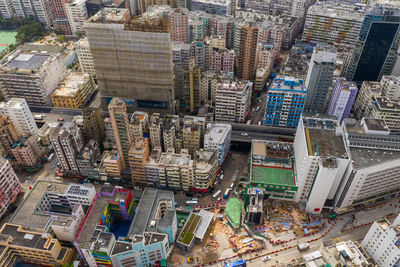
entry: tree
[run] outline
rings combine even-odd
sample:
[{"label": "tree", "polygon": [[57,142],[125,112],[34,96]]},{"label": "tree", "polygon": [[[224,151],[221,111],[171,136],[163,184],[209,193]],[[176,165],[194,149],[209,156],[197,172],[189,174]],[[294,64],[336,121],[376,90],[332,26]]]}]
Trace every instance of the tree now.
[{"label": "tree", "polygon": [[16,36],[16,40],[17,40],[19,44],[23,44],[24,42],[37,40],[45,35],[45,30],[43,26],[40,22],[32,22],[32,23],[22,26],[18,29],[18,32]]}]

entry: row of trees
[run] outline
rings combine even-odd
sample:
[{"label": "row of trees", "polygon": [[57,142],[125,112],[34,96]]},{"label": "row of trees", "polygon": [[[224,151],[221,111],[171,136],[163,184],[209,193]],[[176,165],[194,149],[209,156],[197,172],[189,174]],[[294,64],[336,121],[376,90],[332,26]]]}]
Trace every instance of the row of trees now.
[{"label": "row of trees", "polygon": [[15,17],[11,17],[13,18],[0,18],[0,29],[3,30],[13,30],[21,26],[29,24],[33,22],[35,22],[35,20],[33,17],[23,18]]},{"label": "row of trees", "polygon": [[22,44],[28,41],[33,41],[37,40],[41,38],[45,35],[46,32],[44,27],[40,22],[34,21],[30,23],[22,26],[18,28],[18,32],[16,36],[16,41],[17,39],[18,44]]}]

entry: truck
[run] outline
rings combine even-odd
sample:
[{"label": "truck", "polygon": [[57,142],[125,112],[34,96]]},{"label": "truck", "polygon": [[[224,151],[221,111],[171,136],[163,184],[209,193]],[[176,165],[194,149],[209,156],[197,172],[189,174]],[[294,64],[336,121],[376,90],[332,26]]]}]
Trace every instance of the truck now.
[{"label": "truck", "polygon": [[215,199],[219,196],[219,195],[221,192],[221,190],[219,190],[211,196]]},{"label": "truck", "polygon": [[50,162],[51,162],[54,157],[54,153],[52,153],[47,157],[47,161]]},{"label": "truck", "polygon": [[229,187],[230,192],[232,189],[233,191],[234,184],[233,182]]},{"label": "truck", "polygon": [[227,188],[223,196],[224,199],[227,199],[229,194],[230,190],[231,189]]},{"label": "truck", "polygon": [[308,243],[299,243],[298,245],[298,249],[300,252],[308,250],[310,248],[310,244]]},{"label": "truck", "polygon": [[198,201],[188,200],[190,201],[186,201],[186,205],[190,206],[194,206],[198,204]]},{"label": "truck", "polygon": [[35,120],[44,120],[42,119],[46,116],[42,114],[37,114],[39,115],[35,115],[33,116]]}]

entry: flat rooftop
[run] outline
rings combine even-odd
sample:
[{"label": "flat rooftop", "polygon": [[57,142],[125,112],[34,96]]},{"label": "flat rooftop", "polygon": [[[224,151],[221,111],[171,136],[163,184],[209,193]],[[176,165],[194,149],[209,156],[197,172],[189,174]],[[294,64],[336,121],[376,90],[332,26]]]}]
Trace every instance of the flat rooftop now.
[{"label": "flat rooftop", "polygon": [[307,91],[305,87],[303,79],[299,79],[291,76],[277,76],[272,83],[270,87],[270,90],[286,90]]},{"label": "flat rooftop", "polygon": [[199,225],[195,231],[195,235],[197,239],[203,240],[208,229],[213,220],[214,214],[211,212],[201,209],[198,215],[201,217],[201,220]]},{"label": "flat rooftop", "polygon": [[212,142],[215,143],[219,143],[223,141],[231,130],[232,126],[229,124],[209,123],[208,122],[206,133],[204,137],[204,143]]},{"label": "flat rooftop", "polygon": [[15,224],[33,227],[41,229],[45,228],[45,227],[50,219],[50,216],[43,214],[38,214],[34,213],[37,205],[41,200],[44,194],[49,191],[60,193],[64,193],[70,184],[66,183],[56,182],[52,182],[39,180],[33,187],[30,191],[27,196],[14,213],[10,220],[10,223]]},{"label": "flat rooftop", "polygon": [[172,165],[176,165],[183,166],[188,165],[192,162],[191,157],[189,154],[182,154],[184,153],[178,154],[165,152],[161,154],[160,163],[165,164]]},{"label": "flat rooftop", "polygon": [[50,55],[46,53],[40,53],[20,52],[16,57],[5,64],[4,67],[6,69],[19,69],[36,71],[39,70],[46,60],[50,58]]},{"label": "flat rooftop", "polygon": [[[106,23],[112,23],[123,24],[130,18],[129,11],[128,9],[124,8],[109,8],[105,7],[104,10],[106,18]],[[101,11],[100,11],[94,15],[87,20],[88,23],[103,23],[101,15]]]},{"label": "flat rooftop", "polygon": [[177,237],[177,242],[178,242],[182,243],[186,245],[190,245],[192,241],[195,237],[195,231],[198,226],[201,219],[201,216],[192,213],[185,224],[185,225],[178,238]]},{"label": "flat rooftop", "polygon": [[40,232],[29,229],[25,229],[21,226],[9,224],[4,224],[0,236],[1,240],[1,236],[8,235],[12,237],[11,245],[28,247],[43,250],[50,250],[54,243],[51,243],[49,248],[44,248],[48,240],[49,235],[43,232]]},{"label": "flat rooftop", "polygon": [[308,149],[308,152],[310,156],[314,155],[324,157],[328,157],[347,158],[346,153],[344,142],[342,136],[337,136],[335,130],[317,129],[310,128],[306,128],[306,137]]},{"label": "flat rooftop", "polygon": [[359,169],[369,167],[391,161],[398,160],[400,157],[400,151],[393,151],[380,149],[362,148],[354,147],[350,147],[350,153],[352,162],[355,169]]},{"label": "flat rooftop", "polygon": [[269,166],[263,167],[252,166],[252,177],[251,181],[256,183],[260,183],[272,185],[274,185],[295,186],[295,182],[294,173],[292,169],[287,169]]},{"label": "flat rooftop", "polygon": [[56,96],[70,97],[74,97],[78,91],[78,89],[79,91],[84,83],[89,79],[90,75],[85,73],[79,72],[69,72],[65,79],[60,83],[58,87],[52,94]]}]

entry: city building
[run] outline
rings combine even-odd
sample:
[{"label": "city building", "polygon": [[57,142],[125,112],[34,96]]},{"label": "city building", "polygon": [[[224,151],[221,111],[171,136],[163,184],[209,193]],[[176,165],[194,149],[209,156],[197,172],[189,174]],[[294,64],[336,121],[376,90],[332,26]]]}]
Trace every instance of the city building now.
[{"label": "city building", "polygon": [[100,155],[101,157],[99,146],[96,140],[92,139],[82,148],[82,151],[76,155],[75,159],[79,170],[80,175],[89,179],[93,179],[97,177],[98,173],[95,169],[95,168],[100,160]]},{"label": "city building", "polygon": [[229,50],[225,48],[215,48],[215,46],[212,50],[211,57],[212,57],[211,61],[212,67],[211,66],[212,71],[217,72],[223,71],[224,72],[233,72],[234,70],[235,54],[234,50]]},{"label": "city building", "polygon": [[353,107],[353,111],[355,114],[357,119],[360,119],[368,114],[370,114],[370,110],[371,110],[374,104],[372,101],[373,96],[377,97],[381,95],[381,85],[379,82],[367,81],[363,81],[363,82],[358,92],[358,94],[355,102]]},{"label": "city building", "polygon": [[264,68],[265,69],[267,73],[267,78],[271,74],[275,58],[277,54],[277,47],[273,44],[262,43],[258,43],[257,47],[256,60],[256,69]]},{"label": "city building", "polygon": [[319,1],[310,7],[307,13],[302,39],[306,41],[312,41],[321,44],[340,45],[354,47],[357,42],[361,28],[363,27],[363,23],[365,10],[365,5],[349,3],[345,1]]},{"label": "city building", "polygon": [[231,14],[231,1],[227,0],[219,0],[215,1],[207,0],[192,0],[191,3],[191,10],[200,10],[210,14],[220,15],[222,16]]},{"label": "city building", "polygon": [[118,182],[121,180],[122,164],[121,158],[119,156],[117,151],[113,150],[114,151],[104,151],[102,156],[102,160],[101,160],[104,166],[107,181],[113,181]]},{"label": "city building", "polygon": [[[295,175],[293,149],[293,144],[284,142],[252,140],[251,149],[249,185],[249,188],[263,188],[265,194],[268,194],[270,198],[293,201],[298,187]],[[251,194],[251,190],[246,192]]]},{"label": "city building", "polygon": [[60,122],[47,122],[38,130],[38,134],[37,135],[40,141],[40,142],[43,146],[47,146],[51,144],[50,139],[50,130],[53,128],[59,127],[61,124]]},{"label": "city building", "polygon": [[162,141],[162,136],[163,120],[159,113],[153,113],[151,117],[150,116],[149,130],[150,136],[151,148],[158,147],[163,147]]},{"label": "city building", "polygon": [[254,82],[254,86],[253,91],[256,93],[260,93],[264,90],[269,74],[267,69],[263,67],[259,68],[257,68]]},{"label": "city building", "polygon": [[206,43],[208,43],[209,47],[209,51],[210,61],[211,63],[212,52],[214,48],[218,48],[225,49],[226,47],[226,37],[223,35],[213,35],[205,38]]},{"label": "city building", "polygon": [[245,24],[238,29],[240,32],[240,40],[238,58],[238,63],[237,78],[245,80],[254,81],[255,77],[256,67],[256,62],[257,42],[259,29],[256,25],[250,24]]},{"label": "city building", "polygon": [[16,160],[19,166],[32,167],[37,167],[39,159],[42,157],[42,150],[38,142],[36,135],[33,135],[28,138],[23,137],[14,142],[14,143],[11,147],[11,153]]},{"label": "city building", "polygon": [[103,119],[104,125],[105,134],[109,147],[113,148],[115,147],[116,149],[116,143],[113,129],[110,116]]},{"label": "city building", "polygon": [[13,98],[24,98],[30,106],[51,106],[49,94],[53,92],[66,75],[66,68],[63,57],[61,54],[62,47],[41,45],[27,45],[19,47],[2,61],[0,65],[0,90],[7,101]]},{"label": "city building", "polygon": [[[399,46],[398,30],[400,24],[399,20],[400,14],[399,6],[393,2],[393,4],[387,4],[383,5],[378,3],[369,5],[366,9],[364,18],[362,22],[362,26],[358,36],[354,40],[356,44],[349,67],[347,75],[348,80],[355,81],[359,83],[366,80],[371,81],[379,81],[383,75],[390,75],[395,62],[395,56]],[[350,15],[354,17],[354,13]]]},{"label": "city building", "polygon": [[150,154],[146,163],[145,168],[146,179],[148,184],[155,187],[159,187],[160,178],[158,165],[160,161],[162,151],[161,147],[154,147]]},{"label": "city building", "polygon": [[9,206],[16,198],[18,194],[21,190],[22,186],[17,176],[8,160],[4,159],[0,159],[0,216],[1,219],[5,214]]},{"label": "city building", "polygon": [[195,151],[199,149],[203,146],[205,129],[205,117],[186,116],[183,118],[182,137],[182,147],[188,150],[190,155],[194,155]]},{"label": "city building", "polygon": [[384,97],[372,96],[371,101],[371,108],[368,113],[364,113],[366,117],[371,117],[377,119],[383,119],[391,132],[396,133],[400,132],[400,101],[392,101]]},{"label": "city building", "polygon": [[83,34],[85,33],[84,26],[84,22],[89,18],[86,6],[86,1],[82,0],[72,0],[74,1],[67,2],[65,3],[65,7],[66,13],[69,23],[71,30],[72,35],[77,36],[77,34]]},{"label": "city building", "polygon": [[129,124],[129,130],[131,133],[132,140],[134,141],[145,136],[143,135],[148,132],[149,118],[148,113],[139,111],[135,111],[132,115]]},{"label": "city building", "polygon": [[327,99],[329,89],[331,85],[332,81],[333,74],[335,69],[336,51],[333,46],[325,45],[318,45],[314,50],[311,59],[305,83],[305,87],[307,88],[307,96],[306,101],[304,107],[304,111],[308,113],[317,113],[322,114],[325,110],[325,103]]},{"label": "city building", "polygon": [[344,118],[348,117],[352,108],[357,95],[358,89],[355,82],[350,82],[343,78],[336,78],[333,83],[333,87],[330,99],[327,108],[327,114],[334,116],[338,118],[340,125]]},{"label": "city building", "polygon": [[13,124],[18,134],[24,137],[28,137],[37,133],[38,129],[31,112],[25,99],[26,98],[12,98],[6,102],[0,102],[0,111],[3,115],[7,115]]},{"label": "city building", "polygon": [[80,67],[82,72],[87,73],[94,73],[95,71],[94,65],[91,52],[90,53],[90,48],[87,36],[83,38],[79,39],[75,46],[76,50],[76,52],[79,62]]},{"label": "city building", "polygon": [[7,115],[1,114],[0,112],[0,151],[5,154],[11,154],[11,147],[17,140],[19,136],[12,122]]},{"label": "city building", "polygon": [[60,83],[55,91],[50,95],[50,99],[54,107],[80,109],[90,100],[92,96],[96,91],[97,87],[94,80],[94,74],[90,74],[79,72],[68,72],[68,73],[64,80]]},{"label": "city building", "polygon": [[338,119],[332,116],[303,114],[298,126],[295,137],[294,144],[296,179],[296,183],[298,188],[294,201],[306,204],[306,212],[317,214],[321,212],[324,207],[333,208],[333,201],[345,171],[349,163],[349,158],[347,154],[344,141],[341,135],[337,135]]},{"label": "city building", "polygon": [[306,80],[312,55],[314,50],[318,43],[312,42],[299,41],[294,44],[280,70],[280,75],[286,76],[290,76],[305,80]]},{"label": "city building", "polygon": [[131,172],[132,180],[132,185],[147,185],[145,170],[146,163],[149,156],[149,143],[148,138],[142,138],[144,137],[136,139],[132,144],[129,151],[129,164]]},{"label": "city building", "polygon": [[178,9],[168,14],[168,18],[170,29],[170,31],[171,41],[176,42],[182,42],[186,44],[189,44],[189,32],[188,15],[188,11],[186,10]]},{"label": "city building", "polygon": [[62,173],[68,173],[78,174],[79,172],[78,166],[75,159],[76,157],[76,153],[80,153],[83,147],[83,137],[80,129],[76,127],[72,127],[68,129],[58,126],[50,129],[49,133],[50,141],[54,149],[56,155],[60,164],[60,168],[62,171]]},{"label": "city building", "polygon": [[223,80],[217,84],[216,88],[215,99],[215,120],[221,122],[241,122],[245,119],[250,108],[251,95],[252,89],[252,83],[248,81],[239,81]]},{"label": "city building", "polygon": [[264,207],[263,203],[265,192],[264,188],[248,188],[247,191],[248,199],[249,197],[247,208],[246,217],[246,221],[248,224],[259,225],[263,223],[263,219]]},{"label": "city building", "polygon": [[376,264],[383,267],[395,266],[400,263],[400,250],[398,242],[399,242],[400,226],[400,217],[399,214],[392,224],[385,218],[379,220],[374,222],[365,236],[361,244],[365,249],[371,256]]},{"label": "city building", "polygon": [[335,208],[337,212],[342,212],[352,208],[355,205],[360,205],[367,202],[372,202],[378,199],[397,195],[400,181],[399,177],[400,173],[400,155],[399,148],[400,138],[396,135],[390,135],[389,129],[384,120],[371,118],[363,118],[360,122],[353,119],[345,119],[342,125],[342,134],[345,139],[347,150],[347,154],[350,160],[350,163],[345,172],[335,197]]},{"label": "city building", "polygon": [[303,80],[287,76],[277,76],[273,81],[268,91],[264,119],[264,125],[273,126],[280,126],[296,128],[300,119],[304,106],[307,95],[307,89],[304,85]]},{"label": "city building", "polygon": [[193,186],[194,174],[194,162],[191,157],[187,149],[182,149],[179,154],[170,149],[162,153],[159,163],[159,167],[160,187],[165,188],[167,187],[173,189],[189,191],[189,189]]},{"label": "city building", "polygon": [[0,230],[2,252],[0,255],[0,265],[5,266],[13,266],[16,262],[17,258],[22,258],[25,263],[44,264],[51,266],[57,266],[67,264],[71,261],[74,254],[74,249],[61,245],[60,241],[51,234],[39,229],[34,229],[28,228],[18,225],[5,223]]},{"label": "city building", "polygon": [[100,98],[101,97],[97,96],[96,97],[90,104],[83,107],[82,112],[82,117],[84,121],[85,127],[87,131],[88,138],[91,139],[97,140],[98,144],[100,144],[104,141],[105,135],[105,131],[104,126],[103,119],[101,116],[101,107]]},{"label": "city building", "polygon": [[123,168],[129,168],[129,159],[128,161],[130,145],[132,142],[131,132],[129,130],[129,121],[127,112],[127,108],[125,102],[119,98],[113,98],[108,106],[109,113],[117,149]]},{"label": "city building", "polygon": [[232,127],[230,124],[214,123],[208,123],[207,125],[206,132],[204,138],[204,149],[206,150],[217,151],[218,159],[218,165],[222,165],[227,155],[230,150],[231,137],[232,131]]},{"label": "city building", "polygon": [[382,87],[382,96],[383,96],[390,100],[395,101],[400,101],[400,77],[396,76],[390,76],[384,75],[386,76],[383,76],[380,82],[380,83]]},{"label": "city building", "polygon": [[[127,101],[127,109],[155,110],[165,113],[174,113],[175,108],[174,99],[173,83],[174,76],[172,58],[172,48],[167,20],[162,18],[150,23],[146,18],[135,20],[130,20],[129,9],[104,8],[104,17],[101,16],[103,12],[99,12],[87,20],[84,25],[94,64],[99,90],[101,94],[103,108],[114,97],[118,97]],[[108,38],[111,32],[115,38]],[[140,64],[133,64],[133,62],[143,62]],[[121,57],[120,51],[125,51]],[[130,40],[128,46],[126,40]]]},{"label": "city building", "polygon": [[53,24],[54,30],[61,33],[65,35],[71,35],[71,30],[67,16],[65,6],[67,2],[66,0],[52,0],[52,3],[54,7],[54,19]]},{"label": "city building", "polygon": [[218,168],[218,156],[216,151],[207,151],[202,149],[196,151],[194,155],[194,177],[193,184],[191,188],[192,191],[207,192],[212,185],[216,177],[217,172]]},{"label": "city building", "polygon": [[170,149],[174,149],[175,152],[179,153],[182,148],[183,144],[182,143],[182,133],[180,125],[180,120],[178,115],[171,115],[173,116],[168,116],[165,123],[164,122],[163,131],[163,137],[164,149],[166,150]]}]

